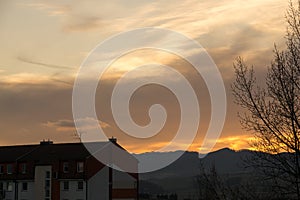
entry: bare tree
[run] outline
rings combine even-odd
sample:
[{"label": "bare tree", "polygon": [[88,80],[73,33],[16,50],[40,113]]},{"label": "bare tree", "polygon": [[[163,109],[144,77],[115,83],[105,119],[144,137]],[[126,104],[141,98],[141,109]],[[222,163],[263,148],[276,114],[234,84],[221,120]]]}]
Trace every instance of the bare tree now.
[{"label": "bare tree", "polygon": [[200,170],[201,174],[197,177],[196,178],[197,185],[199,186],[199,193],[200,198],[210,200],[210,199],[221,200],[225,200],[229,199],[227,190],[226,186],[221,178],[217,173],[214,164],[207,172],[205,169],[203,165],[202,164],[200,165],[201,169]]},{"label": "bare tree", "polygon": [[199,188],[199,200],[229,200],[233,199],[238,200],[250,200],[271,199],[268,195],[262,194],[256,190],[259,188],[256,186],[256,182],[255,178],[249,177],[241,177],[244,181],[239,180],[234,183],[230,180],[230,175],[223,174],[219,174],[216,169],[214,163],[211,167],[207,168],[204,167],[203,163],[200,163],[200,174],[196,178],[196,183]]},{"label": "bare tree", "polygon": [[253,159],[253,163],[262,173],[266,178],[272,179],[273,186],[285,196],[291,199],[300,199],[300,143],[299,139],[300,129],[300,0],[297,1],[298,5],[296,6],[291,2],[286,14],[286,18],[288,25],[286,37],[286,49],[280,52],[275,45],[274,58],[268,69],[266,77],[266,86],[258,86],[253,68],[247,66],[241,58],[237,59],[234,64],[236,78],[232,86],[233,95],[236,103],[246,110],[244,113],[239,115],[242,127],[248,131],[252,131],[256,138],[252,144],[258,151]]}]

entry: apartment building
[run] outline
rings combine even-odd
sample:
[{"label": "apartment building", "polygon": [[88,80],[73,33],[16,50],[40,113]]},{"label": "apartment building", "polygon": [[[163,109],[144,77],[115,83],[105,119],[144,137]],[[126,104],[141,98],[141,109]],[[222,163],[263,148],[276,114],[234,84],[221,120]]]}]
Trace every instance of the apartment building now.
[{"label": "apartment building", "polygon": [[[75,143],[55,144],[51,141],[43,141],[39,144],[35,145],[9,146],[0,147],[0,199],[11,200],[105,200],[133,200],[138,199],[138,174],[124,172],[113,169],[100,162],[86,150],[85,146],[81,143]],[[115,138],[107,142],[93,143],[98,146],[104,146],[115,145],[122,149],[117,143]],[[132,164],[137,166],[137,160],[131,159]]]}]

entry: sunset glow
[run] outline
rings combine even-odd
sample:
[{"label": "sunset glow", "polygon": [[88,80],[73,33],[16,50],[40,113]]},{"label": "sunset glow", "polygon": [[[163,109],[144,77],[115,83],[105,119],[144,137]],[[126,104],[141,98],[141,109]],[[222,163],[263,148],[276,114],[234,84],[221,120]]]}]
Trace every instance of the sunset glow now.
[{"label": "sunset glow", "polygon": [[[6,0],[0,2],[0,110],[0,127],[2,131],[0,138],[0,145],[39,143],[43,139],[52,139],[55,143],[70,142],[78,142],[72,114],[72,90],[75,78],[81,64],[92,49],[108,38],[116,34],[137,28],[150,27],[167,28],[183,34],[201,44],[208,52],[220,70],[227,91],[227,114],[224,129],[213,150],[227,147],[237,150],[250,148],[249,142],[254,139],[252,134],[241,129],[237,115],[239,109],[233,102],[230,86],[234,78],[232,63],[237,56],[241,56],[257,68],[258,78],[264,81],[264,75],[271,60],[274,43],[281,49],[284,44],[284,38],[286,27],[284,16],[288,3],[280,0],[272,0],[260,1],[256,0],[238,1],[234,0],[208,1],[188,0],[148,1],[144,0],[122,1],[118,0],[108,1],[64,1],[28,0],[24,1]],[[108,97],[116,82],[124,73],[144,64],[151,63],[158,63],[171,66],[189,78],[199,100],[200,114],[200,121],[197,135],[189,150],[194,151],[206,151],[201,145],[210,121],[211,104],[207,88],[201,76],[195,72],[187,61],[174,54],[157,50],[144,49],[131,52],[115,60],[102,78],[103,84],[99,85],[96,96],[96,109],[100,126],[105,130],[108,137],[115,136],[120,144],[131,152],[137,153],[155,151],[168,143],[177,131],[180,118],[179,104],[172,93],[165,88],[157,86],[140,88],[131,99],[133,120],[140,125],[147,125],[149,121],[148,110],[151,105],[158,103],[162,104],[168,112],[168,119],[164,128],[156,135],[148,139],[131,138],[118,128],[110,111]],[[141,73],[136,79],[159,76],[177,82],[164,70]],[[153,39],[152,43],[164,41],[162,37]],[[185,51],[193,54],[192,50],[186,47]],[[180,150],[184,141],[176,147]]]}]

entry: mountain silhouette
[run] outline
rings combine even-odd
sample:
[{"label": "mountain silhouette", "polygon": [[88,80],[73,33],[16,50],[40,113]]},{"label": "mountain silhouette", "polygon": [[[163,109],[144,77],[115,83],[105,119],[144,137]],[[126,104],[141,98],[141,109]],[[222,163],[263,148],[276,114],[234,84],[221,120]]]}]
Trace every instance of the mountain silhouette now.
[{"label": "mountain silhouette", "polygon": [[137,157],[145,159],[149,158],[155,160],[156,163],[162,162],[171,155],[178,154],[183,154],[180,158],[168,166],[159,170],[147,173],[140,174],[140,193],[145,194],[145,193],[152,194],[169,194],[176,193],[180,199],[191,198],[189,199],[197,198],[198,188],[196,181],[196,178],[201,174],[201,170],[209,171],[213,167],[219,175],[227,177],[230,183],[237,184],[250,174],[251,168],[246,167],[246,160],[250,157],[252,152],[249,150],[244,150],[236,151],[228,148],[224,148],[207,154],[206,156],[200,155],[196,152],[185,152],[181,151],[169,152],[150,152],[136,155]]}]

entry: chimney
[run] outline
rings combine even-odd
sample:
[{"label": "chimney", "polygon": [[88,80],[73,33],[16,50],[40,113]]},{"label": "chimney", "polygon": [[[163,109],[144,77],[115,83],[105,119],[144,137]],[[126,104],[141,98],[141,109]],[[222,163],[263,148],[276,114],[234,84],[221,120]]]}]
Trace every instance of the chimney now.
[{"label": "chimney", "polygon": [[112,136],[113,137],[109,138],[109,141],[115,144],[117,143],[117,138],[116,138]]},{"label": "chimney", "polygon": [[53,144],[53,141],[52,141],[48,139],[49,140],[46,140],[40,141],[40,145],[48,145]]}]

